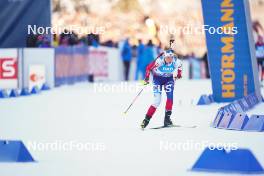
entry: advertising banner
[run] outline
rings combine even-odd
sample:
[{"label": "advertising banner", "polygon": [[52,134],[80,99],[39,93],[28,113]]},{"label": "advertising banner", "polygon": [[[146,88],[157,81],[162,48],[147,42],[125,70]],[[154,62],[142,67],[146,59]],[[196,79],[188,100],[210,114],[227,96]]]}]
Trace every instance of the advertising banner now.
[{"label": "advertising banner", "polygon": [[77,46],[72,47],[59,47],[55,48],[55,78],[56,86],[67,84],[71,84],[82,81],[87,81],[89,75],[93,75],[95,81],[121,81],[123,73],[122,70],[122,64],[119,51],[115,48],[103,47],[96,47]]},{"label": "advertising banner", "polygon": [[27,40],[29,35],[30,36],[37,34],[30,31],[29,29],[34,27],[39,28],[45,28],[51,26],[51,0],[0,0],[0,19],[1,23],[0,32],[0,48],[15,48],[26,47]]},{"label": "advertising banner", "polygon": [[95,75],[94,76],[95,80],[102,81],[122,81],[123,79],[123,66],[122,61],[120,57],[120,53],[118,49],[117,48],[113,48],[101,46],[101,47],[96,48],[92,47],[89,48],[89,69],[90,73]]},{"label": "advertising banner", "polygon": [[260,95],[260,90],[257,69],[254,44],[252,33],[249,8],[248,0],[202,0],[203,15],[205,24],[204,28],[206,35],[206,39],[208,54],[209,67],[212,83],[213,95],[215,102],[229,102],[243,97],[254,92]]},{"label": "advertising banner", "polygon": [[45,65],[30,65],[29,68],[29,86],[28,86],[30,90],[34,87],[37,86],[40,90],[41,88],[46,81]]},{"label": "advertising banner", "polygon": [[88,69],[88,47],[83,46],[65,47],[62,46],[60,47],[55,48],[55,82],[56,86],[62,85],[65,84],[71,84],[88,79],[89,72]]},{"label": "advertising banner", "polygon": [[91,48],[89,52],[89,67],[90,73],[94,75],[96,77],[108,77],[109,73],[108,72],[109,68],[108,70],[109,63],[108,54],[107,50],[104,50],[96,48]]},{"label": "advertising banner", "polygon": [[55,68],[54,57],[54,53],[55,53],[53,48],[23,48],[25,49],[21,49],[23,54],[23,62],[22,67],[23,71],[22,73],[23,77],[22,81],[23,83],[23,87],[27,87],[27,89],[30,85],[30,88],[35,85],[36,85],[40,88],[42,87],[41,83],[44,83],[51,88],[55,87],[54,86],[54,72]]},{"label": "advertising banner", "polygon": [[0,49],[0,89],[13,89],[18,88],[18,53],[17,49]]}]

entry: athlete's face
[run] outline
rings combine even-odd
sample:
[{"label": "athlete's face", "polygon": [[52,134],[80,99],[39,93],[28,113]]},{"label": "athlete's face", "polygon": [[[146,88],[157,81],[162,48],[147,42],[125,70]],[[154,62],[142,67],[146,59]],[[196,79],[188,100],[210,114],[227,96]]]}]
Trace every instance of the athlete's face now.
[{"label": "athlete's face", "polygon": [[166,57],[165,60],[166,63],[168,64],[172,63],[173,59],[172,57]]}]

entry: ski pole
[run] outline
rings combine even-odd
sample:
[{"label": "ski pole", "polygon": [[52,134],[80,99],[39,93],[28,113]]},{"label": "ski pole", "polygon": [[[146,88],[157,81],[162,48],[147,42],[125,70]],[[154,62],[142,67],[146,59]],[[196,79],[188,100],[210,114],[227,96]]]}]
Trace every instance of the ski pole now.
[{"label": "ski pole", "polygon": [[[139,92],[132,102],[128,107],[124,113],[125,115],[127,113],[132,106],[136,100],[140,95],[146,86],[146,84]],[[154,61],[155,61],[165,53],[163,52],[161,53],[156,57]]]},{"label": "ski pole", "polygon": [[[136,100],[140,95],[143,91],[146,86],[146,84],[139,92],[132,102],[128,107],[124,113],[125,115],[127,113],[132,106]],[[155,61],[165,53],[163,52],[161,53],[156,57],[154,61]],[[170,46],[171,44],[171,43],[175,42],[173,41],[175,40],[171,41],[170,42]]]},{"label": "ski pole", "polygon": [[133,100],[132,102],[125,111],[124,114],[126,114],[135,102],[140,95],[143,91],[146,86],[145,84],[144,86],[139,92]]}]

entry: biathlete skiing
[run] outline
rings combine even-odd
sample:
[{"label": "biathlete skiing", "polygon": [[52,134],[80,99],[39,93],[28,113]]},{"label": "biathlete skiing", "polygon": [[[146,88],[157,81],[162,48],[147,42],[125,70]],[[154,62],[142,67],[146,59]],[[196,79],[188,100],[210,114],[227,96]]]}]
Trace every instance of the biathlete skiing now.
[{"label": "biathlete skiing", "polygon": [[182,77],[182,64],[181,60],[178,59],[176,55],[172,49],[168,49],[170,50],[165,50],[158,58],[147,66],[145,75],[144,84],[145,85],[149,84],[149,79],[151,72],[153,76],[153,86],[154,100],[153,104],[149,107],[147,112],[145,118],[142,123],[141,126],[142,129],[146,128],[154,114],[161,102],[162,89],[164,88],[167,97],[165,109],[164,127],[172,126],[173,124],[170,117],[171,117],[173,104],[173,99],[174,83],[176,79],[181,79]]}]

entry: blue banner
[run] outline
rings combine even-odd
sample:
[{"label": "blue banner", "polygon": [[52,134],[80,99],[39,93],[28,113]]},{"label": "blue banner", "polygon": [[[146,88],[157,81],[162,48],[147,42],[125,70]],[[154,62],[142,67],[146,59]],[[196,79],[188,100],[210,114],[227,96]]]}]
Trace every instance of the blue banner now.
[{"label": "blue banner", "polygon": [[88,51],[88,47],[84,46],[80,46],[66,47],[61,46],[56,48],[55,49],[55,85],[58,86],[65,84],[72,84],[77,82],[86,81],[88,80],[89,72]]},{"label": "blue banner", "polygon": [[204,20],[204,28],[206,35],[206,41],[207,45],[209,66],[212,83],[214,101],[219,102],[229,102],[243,97],[256,91],[259,92],[259,83],[257,77],[257,66],[254,51],[254,45],[252,37],[250,14],[248,8],[248,2],[245,0],[202,0],[202,4]]},{"label": "blue banner", "polygon": [[26,47],[26,43],[28,35],[28,26],[30,25],[32,26],[36,25],[38,27],[51,27],[51,4],[50,0],[0,0],[0,20],[1,24],[0,31],[0,48],[11,48]]}]

